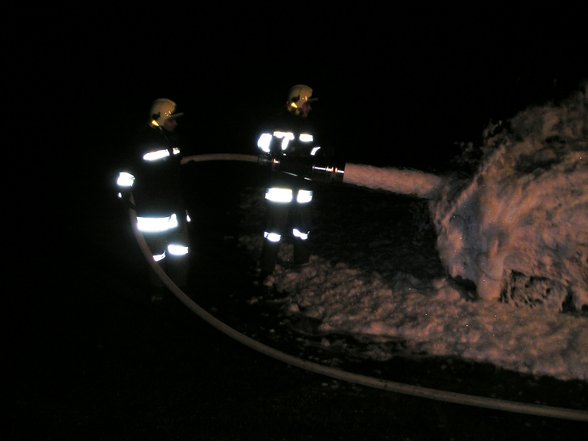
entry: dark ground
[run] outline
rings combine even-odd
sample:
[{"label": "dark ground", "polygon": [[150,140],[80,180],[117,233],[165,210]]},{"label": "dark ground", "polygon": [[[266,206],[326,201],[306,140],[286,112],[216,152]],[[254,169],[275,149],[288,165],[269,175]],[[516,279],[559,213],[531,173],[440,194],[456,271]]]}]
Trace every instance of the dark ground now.
[{"label": "dark ground", "polygon": [[[19,311],[24,315],[13,328],[10,349],[14,355],[5,363],[16,370],[5,377],[9,386],[9,409],[3,439],[68,440],[312,440],[392,439],[397,440],[581,440],[586,435],[586,423],[539,417],[471,407],[407,396],[343,382],[295,368],[241,345],[204,322],[168,292],[161,303],[152,303],[148,268],[133,237],[126,212],[111,195],[107,184],[76,203],[76,227],[62,232],[68,239],[68,253],[62,250],[60,259],[52,259],[49,246],[44,249],[37,266],[41,271],[21,281],[30,291]],[[223,305],[242,305],[242,324],[250,330],[256,328],[255,316],[259,312],[260,339],[283,345],[280,350],[299,350],[284,339],[262,332],[272,308],[246,310],[237,294],[247,296],[252,292],[242,268],[229,263],[245,262],[235,253],[223,253],[215,233],[200,241],[201,250],[208,250],[197,264],[201,272],[192,285],[204,304],[222,305],[213,313],[235,320],[236,311],[222,311]],[[390,373],[399,375],[391,381],[412,380],[425,386],[450,387],[458,385],[465,391],[496,393],[517,398],[515,377],[497,377],[494,386],[485,391],[495,372],[483,367],[456,367],[453,372],[464,377],[442,385],[443,375],[421,362],[396,360]],[[554,392],[552,405],[565,405],[565,385],[554,384],[548,389],[533,389],[532,382],[520,381],[520,390],[532,397],[537,390]],[[364,373],[373,372],[373,366],[364,365]],[[278,334],[289,331],[274,327]],[[217,284],[222,276],[227,285]],[[363,366],[350,363],[357,370]]]}]

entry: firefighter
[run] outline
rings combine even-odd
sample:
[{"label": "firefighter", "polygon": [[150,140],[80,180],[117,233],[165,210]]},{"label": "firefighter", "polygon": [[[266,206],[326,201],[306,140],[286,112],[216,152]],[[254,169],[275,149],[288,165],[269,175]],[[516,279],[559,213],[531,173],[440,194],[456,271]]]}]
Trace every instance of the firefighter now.
[{"label": "firefighter", "polygon": [[261,129],[257,141],[257,145],[260,161],[268,165],[267,185],[265,190],[266,218],[261,255],[259,261],[259,282],[268,287],[273,284],[272,275],[275,269],[281,244],[289,240],[293,245],[292,266],[300,266],[308,263],[310,254],[309,249],[309,242],[311,235],[311,206],[313,199],[313,188],[306,172],[313,160],[322,153],[312,125],[308,117],[311,110],[311,103],[315,101],[312,88],[304,84],[297,84],[290,88],[284,108]]},{"label": "firefighter", "polygon": [[[125,168],[118,173],[117,184],[120,197],[133,203],[136,210],[137,220],[137,228],[143,235],[150,248],[154,260],[159,263],[176,284],[181,287],[186,286],[188,272],[189,238],[187,223],[190,219],[183,199],[181,179],[181,152],[176,130],[178,123],[177,119],[184,114],[176,112],[176,102],[166,98],[160,98],[153,101],[150,109],[148,122],[138,133]],[[152,278],[156,286],[164,287],[157,277]],[[153,301],[161,299],[161,293],[152,296]]]}]

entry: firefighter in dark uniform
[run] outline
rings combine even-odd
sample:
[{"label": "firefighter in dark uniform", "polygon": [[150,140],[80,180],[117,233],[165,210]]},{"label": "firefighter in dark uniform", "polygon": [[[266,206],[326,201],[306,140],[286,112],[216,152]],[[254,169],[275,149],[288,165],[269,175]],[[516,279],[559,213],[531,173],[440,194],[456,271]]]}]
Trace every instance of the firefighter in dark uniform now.
[{"label": "firefighter in dark uniform", "polygon": [[[183,113],[175,113],[176,103],[166,97],[153,101],[149,115],[149,121],[137,135],[133,149],[133,156],[126,162],[126,168],[119,173],[117,183],[120,198],[128,198],[135,206],[137,218],[137,228],[143,235],[150,248],[154,260],[159,263],[166,272],[178,286],[184,287],[187,281],[189,248],[189,237],[187,224],[190,220],[183,198],[181,179],[181,152],[175,132],[178,123],[177,119]],[[158,286],[162,286],[156,277],[154,279]]]},{"label": "firefighter in dark uniform", "polygon": [[316,157],[320,156],[322,152],[312,125],[308,118],[311,108],[311,103],[317,99],[312,97],[313,90],[308,85],[298,84],[290,89],[286,103],[286,108],[267,123],[262,129],[257,141],[258,152],[262,161],[268,164],[268,180],[265,192],[265,200],[267,212],[266,224],[263,234],[263,242],[259,265],[259,280],[266,286],[272,285],[272,276],[277,262],[280,245],[288,239],[293,245],[293,265],[298,266],[303,265],[309,261],[309,241],[311,233],[311,206],[313,198],[313,188],[306,172]]}]

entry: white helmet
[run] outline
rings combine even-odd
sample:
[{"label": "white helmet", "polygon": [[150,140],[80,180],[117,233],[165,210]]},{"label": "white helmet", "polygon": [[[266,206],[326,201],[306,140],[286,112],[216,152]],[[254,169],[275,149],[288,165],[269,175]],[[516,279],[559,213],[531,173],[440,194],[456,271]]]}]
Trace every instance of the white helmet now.
[{"label": "white helmet", "polygon": [[299,114],[301,108],[304,103],[315,101],[319,98],[311,98],[313,91],[310,87],[304,84],[298,84],[291,87],[288,96],[287,102],[288,110],[297,114]]},{"label": "white helmet", "polygon": [[175,118],[183,115],[183,113],[174,113],[176,106],[175,102],[169,99],[165,98],[160,98],[155,100],[152,104],[150,112],[150,121],[151,125],[155,127],[162,126],[165,121],[171,118]]}]

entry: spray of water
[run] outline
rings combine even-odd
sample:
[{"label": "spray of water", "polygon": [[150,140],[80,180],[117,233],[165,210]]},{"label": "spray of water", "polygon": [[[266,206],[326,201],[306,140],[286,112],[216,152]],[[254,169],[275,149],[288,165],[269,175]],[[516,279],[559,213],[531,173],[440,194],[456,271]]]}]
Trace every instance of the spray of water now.
[{"label": "spray of water", "polygon": [[436,198],[444,184],[444,179],[433,174],[426,173],[416,170],[411,170],[391,168],[381,168],[368,165],[350,163],[345,165],[344,183],[413,196],[428,199]]}]

